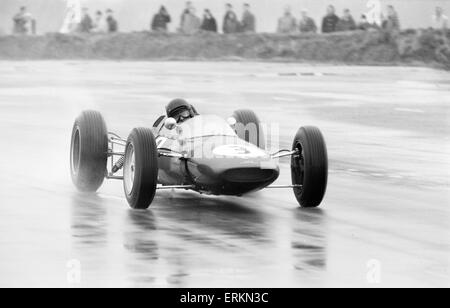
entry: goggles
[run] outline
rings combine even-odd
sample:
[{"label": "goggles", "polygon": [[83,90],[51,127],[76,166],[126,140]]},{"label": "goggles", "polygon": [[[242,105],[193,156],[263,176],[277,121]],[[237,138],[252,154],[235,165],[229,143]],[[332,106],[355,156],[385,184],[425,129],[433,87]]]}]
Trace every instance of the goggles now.
[{"label": "goggles", "polygon": [[186,118],[190,117],[191,115],[190,111],[189,110],[186,110],[182,111],[179,115],[179,117]]}]

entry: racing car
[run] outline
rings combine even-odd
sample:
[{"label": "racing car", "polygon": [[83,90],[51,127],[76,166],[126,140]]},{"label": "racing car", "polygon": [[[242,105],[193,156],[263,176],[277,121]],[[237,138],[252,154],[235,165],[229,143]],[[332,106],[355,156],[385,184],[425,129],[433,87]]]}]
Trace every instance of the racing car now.
[{"label": "racing car", "polygon": [[[241,196],[264,189],[293,189],[296,198],[301,207],[316,207],[320,205],[324,197],[327,185],[328,169],[328,161],[326,145],[322,134],[318,128],[309,126],[299,128],[293,142],[292,148],[269,153],[266,149],[263,127],[254,110],[236,110],[230,118],[224,119],[216,115],[200,115],[193,106],[179,99],[171,102],[166,109],[166,114],[159,117],[152,127],[133,128],[127,139],[108,131],[104,118],[100,112],[90,110],[82,112],[75,121],[72,133],[70,155],[71,177],[76,188],[82,192],[96,192],[106,179],[123,181],[124,192],[131,209],[147,209],[151,205],[158,190],[177,189],[189,190],[209,195]],[[273,185],[280,175],[279,158],[290,157],[290,164],[292,183],[284,185]]]}]

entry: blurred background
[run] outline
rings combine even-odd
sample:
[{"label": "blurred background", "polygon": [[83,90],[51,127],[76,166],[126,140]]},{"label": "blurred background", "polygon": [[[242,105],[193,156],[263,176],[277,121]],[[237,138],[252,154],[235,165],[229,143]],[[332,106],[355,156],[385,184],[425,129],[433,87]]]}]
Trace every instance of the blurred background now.
[{"label": "blurred background", "polygon": [[[257,32],[275,32],[278,18],[283,14],[284,7],[291,6],[297,17],[302,9],[307,9],[312,17],[319,22],[325,13],[326,7],[330,4],[334,4],[340,17],[344,8],[349,8],[357,20],[362,13],[367,12],[367,0],[284,0],[280,1],[268,0],[194,0],[194,4],[197,9],[197,13],[200,17],[204,8],[210,8],[217,19],[220,27],[225,10],[225,3],[232,3],[239,17],[242,13],[242,7],[244,3],[249,3],[257,18]],[[90,9],[91,14],[97,10],[105,10],[109,8],[114,10],[120,25],[120,30],[126,32],[148,30],[150,26],[150,20],[161,5],[165,5],[173,19],[168,30],[173,31],[179,26],[179,19],[186,2],[186,0],[81,0],[82,4]],[[63,22],[66,4],[66,0],[0,0],[0,33],[12,33],[12,16],[17,13],[20,6],[27,6],[28,10],[35,16],[37,23],[37,32],[41,34],[48,32],[57,32]],[[450,9],[450,1],[446,0],[382,0],[383,11],[387,5],[394,5],[398,12],[402,28],[425,28],[431,26],[431,17],[436,6],[441,6],[448,13]]]}]

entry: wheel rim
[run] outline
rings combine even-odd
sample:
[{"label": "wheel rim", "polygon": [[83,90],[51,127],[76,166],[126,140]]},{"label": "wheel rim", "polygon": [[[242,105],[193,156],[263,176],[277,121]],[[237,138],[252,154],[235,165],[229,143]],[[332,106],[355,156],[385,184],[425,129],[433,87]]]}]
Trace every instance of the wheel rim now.
[{"label": "wheel rim", "polygon": [[78,128],[77,128],[75,133],[73,139],[71,154],[71,169],[73,174],[77,174],[79,170],[80,164],[80,156],[81,154],[80,149],[81,151],[80,142],[80,132]]},{"label": "wheel rim", "polygon": [[298,184],[303,185],[304,179],[305,170],[305,166],[304,151],[302,145],[298,142],[295,148],[296,148],[299,154],[294,155],[294,172],[296,176],[295,178],[298,179],[298,183],[295,184]]},{"label": "wheel rim", "polygon": [[135,178],[135,173],[136,169],[135,164],[135,152],[132,143],[130,143],[127,147],[125,155],[124,172],[124,176],[125,190],[128,195],[132,194]]}]

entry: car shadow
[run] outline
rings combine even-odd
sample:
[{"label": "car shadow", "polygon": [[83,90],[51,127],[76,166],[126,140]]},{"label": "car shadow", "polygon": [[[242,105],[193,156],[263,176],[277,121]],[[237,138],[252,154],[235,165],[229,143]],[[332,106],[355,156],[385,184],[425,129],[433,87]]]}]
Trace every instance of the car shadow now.
[{"label": "car shadow", "polygon": [[[181,192],[160,194],[152,209],[157,216],[176,222],[180,227],[186,225],[188,231],[191,224],[212,230],[215,234],[228,237],[245,239],[260,243],[272,241],[267,233],[267,218],[263,212],[249,203],[245,198],[206,196],[195,193],[187,192]],[[203,241],[199,238],[190,238],[194,234],[180,232],[179,236],[186,237],[187,239]]]},{"label": "car shadow", "polygon": [[294,262],[294,268],[297,270],[317,270],[326,269],[327,261],[327,233],[328,235],[327,224],[328,220],[326,214],[322,209],[318,208],[307,209],[303,208],[298,208],[293,211],[293,216],[295,225],[292,228],[292,238],[291,242],[292,254]]},{"label": "car shadow", "polygon": [[138,254],[141,258],[150,261],[159,259],[158,246],[158,238],[156,232],[157,228],[155,216],[152,211],[138,211],[129,209],[127,212],[125,224],[127,226],[124,231],[124,247],[129,251]]},{"label": "car shadow", "polygon": [[[130,274],[130,278],[136,286],[158,285],[162,282],[157,280],[158,272],[164,269],[163,274],[158,274],[164,279],[162,283],[174,287],[182,287],[186,285],[186,281],[189,277],[189,267],[185,257],[184,250],[172,241],[168,243],[163,241],[168,228],[162,227],[158,227],[158,220],[152,210],[130,210],[127,211],[126,219],[127,229],[124,233],[124,246],[126,250],[136,256],[140,262],[135,261],[128,265]],[[160,257],[163,253],[164,257]]]},{"label": "car shadow", "polygon": [[108,226],[107,213],[107,207],[104,199],[95,194],[84,194],[76,192],[71,195],[71,237],[72,235],[74,245],[87,247],[92,246],[98,247],[107,245]]},{"label": "car shadow", "polygon": [[[316,271],[326,269],[327,257],[327,216],[322,209],[308,209],[279,207],[262,207],[263,198],[211,197],[189,192],[166,192],[157,195],[154,203],[149,210],[140,211],[127,209],[123,212],[119,206],[118,214],[108,209],[114,202],[100,195],[76,193],[72,194],[71,221],[72,244],[78,257],[90,260],[96,264],[98,257],[108,252],[111,247],[121,243],[129,255],[124,260],[129,280],[136,286],[160,285],[161,279],[171,286],[182,287],[186,285],[191,277],[189,268],[193,251],[205,246],[205,251],[221,251],[238,256],[245,249],[251,251],[265,251],[270,254],[286,253],[291,254],[292,266],[297,271]],[[280,235],[290,242],[290,247],[279,247]],[[123,239],[113,236],[118,230]],[[117,220],[116,214],[124,216]],[[272,215],[275,210],[281,215]],[[123,207],[127,206],[124,199]]]}]

